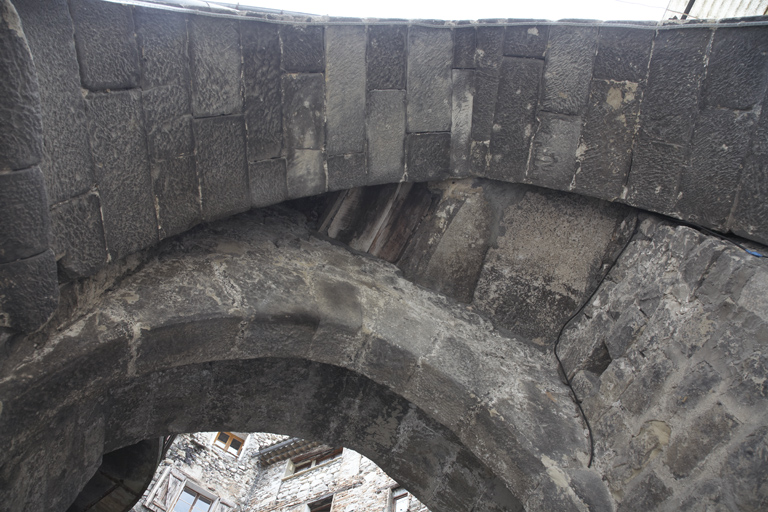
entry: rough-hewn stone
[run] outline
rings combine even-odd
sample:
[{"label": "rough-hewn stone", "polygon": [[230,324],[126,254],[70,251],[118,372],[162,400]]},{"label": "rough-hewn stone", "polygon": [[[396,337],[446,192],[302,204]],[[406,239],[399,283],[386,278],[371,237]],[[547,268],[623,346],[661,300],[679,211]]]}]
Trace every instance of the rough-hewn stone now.
[{"label": "rough-hewn stone", "polygon": [[451,69],[453,58],[452,33],[446,29],[411,26],[408,31],[407,100],[407,132],[449,131],[451,124]]},{"label": "rough-hewn stone", "polygon": [[404,143],[406,128],[406,96],[405,91],[372,91],[369,95],[367,129],[368,150],[369,154],[368,161],[369,185],[399,181],[404,173]]},{"label": "rough-hewn stone", "polygon": [[0,263],[5,263],[33,256],[43,252],[49,248],[48,238],[50,226],[44,179],[39,167],[35,166],[26,170],[0,174],[0,243]]},{"label": "rough-hewn stone", "polygon": [[282,25],[280,29],[280,35],[282,51],[282,66],[285,71],[292,72],[315,73],[324,71],[325,67],[324,48],[324,28],[319,26]]},{"label": "rough-hewn stone", "polygon": [[51,209],[52,239],[52,248],[58,261],[58,266],[68,277],[77,277],[90,276],[102,268],[106,263],[107,255],[100,200],[98,195],[94,193],[88,193],[82,196],[77,197],[59,204]]},{"label": "rough-hewn stone", "polygon": [[324,124],[325,120],[325,110],[324,75],[317,73],[311,74],[287,74],[282,76],[282,86],[284,98],[283,109],[284,149],[288,151],[296,149],[320,149],[324,146],[325,138]]},{"label": "rough-hewn stone", "polygon": [[462,27],[454,30],[454,48],[453,69],[475,69],[476,40],[476,29],[473,27]]},{"label": "rough-hewn stone", "polygon": [[628,28],[604,25],[599,28],[597,53],[594,64],[594,79],[601,79],[619,81],[640,82],[647,78],[652,45],[655,32],[651,29]]},{"label": "rough-hewn stone", "polygon": [[152,180],[158,219],[159,235],[161,239],[186,231],[201,221],[201,185],[198,178],[194,156],[186,156],[158,162],[152,162],[151,167]]},{"label": "rough-hewn stone", "polygon": [[328,172],[328,190],[331,191],[349,189],[367,184],[366,159],[364,153],[354,153],[329,157],[327,162]]},{"label": "rough-hewn stone", "polygon": [[686,165],[686,151],[684,147],[653,141],[641,136],[635,143],[632,156],[632,161],[627,184],[628,192],[626,200],[628,204],[662,213],[673,213],[677,197],[679,179]]},{"label": "rough-hewn stone", "polygon": [[519,25],[505,27],[504,52],[505,56],[543,59],[545,55],[549,33],[549,26],[545,25]]},{"label": "rough-hewn stone", "polygon": [[417,133],[419,134],[408,134],[406,151],[407,155],[407,171],[409,181],[424,181],[446,179],[450,174],[450,153],[451,133]]},{"label": "rough-hewn stone", "polygon": [[578,115],[583,113],[588,103],[589,85],[593,70],[598,29],[590,27],[573,27],[556,26],[550,27],[546,59],[543,78],[541,108],[546,111],[570,115]]},{"label": "rough-hewn stone", "polygon": [[504,29],[500,27],[483,27],[478,29],[477,36],[477,50],[475,82],[475,94],[473,102],[472,127],[472,139],[476,141],[486,141],[491,139],[494,125],[494,113],[497,108],[497,94],[500,88],[499,82],[501,73],[507,72],[508,61],[502,71],[502,53],[504,33]]},{"label": "rough-hewn stone", "polygon": [[142,91],[142,101],[147,133],[147,143],[150,157],[154,160],[164,160],[192,154],[194,147],[191,124],[192,120],[190,108],[189,97],[184,87],[177,85],[170,85],[157,87]]},{"label": "rough-hewn stone", "polygon": [[189,94],[190,78],[188,48],[189,40],[187,31],[188,17],[185,13],[171,12],[145,8],[137,8],[134,12],[137,39],[141,54],[141,88],[147,89],[171,84],[181,86],[187,102]]},{"label": "rough-hewn stone", "polygon": [[472,123],[473,101],[475,90],[474,84],[475,74],[474,70],[454,69],[452,73],[452,112],[450,170],[452,175],[458,177],[465,177],[470,175],[471,131]]},{"label": "rough-hewn stone", "polygon": [[285,159],[280,158],[256,162],[248,163],[249,175],[249,181],[251,202],[252,206],[257,207],[267,206],[281,202],[287,198],[286,177],[286,164]]},{"label": "rough-hewn stone", "polygon": [[666,455],[665,463],[676,478],[688,476],[695,467],[719,444],[728,439],[737,420],[721,406],[717,406],[712,410],[706,412],[704,416],[696,420],[690,429],[673,438]]},{"label": "rough-hewn stone", "polygon": [[538,115],[539,126],[533,138],[530,159],[525,181],[538,185],[561,190],[570,190],[576,168],[576,156],[582,128],[582,122],[581,117],[556,114],[541,111]]},{"label": "rough-hewn stone", "polygon": [[366,67],[366,34],[365,27],[328,27],[325,34],[326,44],[326,67],[325,71],[326,87],[326,149],[329,156],[363,152],[365,144]]},{"label": "rough-hewn stone", "polygon": [[189,20],[189,50],[191,82],[192,111],[196,117],[204,117],[239,113],[242,109],[241,60],[239,25],[235,20],[202,16],[192,16]]},{"label": "rough-hewn stone", "polygon": [[381,26],[373,25],[368,28],[367,65],[367,90],[394,89],[406,89],[406,48],[407,26]]},{"label": "rough-hewn stone", "polygon": [[24,332],[30,332],[42,326],[55,310],[58,304],[59,292],[54,254],[51,249],[30,258],[23,259],[8,263],[0,264],[0,289],[2,293],[0,297],[0,326],[18,329]]},{"label": "rough-hewn stone", "polygon": [[286,179],[288,198],[294,198],[303,197],[320,194],[326,191],[326,176],[324,152],[322,150],[302,149],[297,149],[290,152],[287,159],[287,164]]}]

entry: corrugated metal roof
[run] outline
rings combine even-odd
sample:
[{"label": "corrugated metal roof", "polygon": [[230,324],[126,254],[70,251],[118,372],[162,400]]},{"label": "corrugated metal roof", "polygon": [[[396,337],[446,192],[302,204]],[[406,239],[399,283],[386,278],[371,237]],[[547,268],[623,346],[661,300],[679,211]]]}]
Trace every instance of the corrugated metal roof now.
[{"label": "corrugated metal roof", "polygon": [[[724,18],[765,15],[768,10],[768,0],[694,0],[693,5],[688,15],[688,18],[702,19],[720,19]],[[680,19],[686,8],[690,0],[670,0],[665,14],[664,19],[668,19],[676,17]]]}]

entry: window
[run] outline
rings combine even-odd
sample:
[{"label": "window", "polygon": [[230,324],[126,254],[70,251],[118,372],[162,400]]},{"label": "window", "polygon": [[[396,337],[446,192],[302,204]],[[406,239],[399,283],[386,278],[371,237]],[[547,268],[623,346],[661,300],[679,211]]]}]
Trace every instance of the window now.
[{"label": "window", "polygon": [[323,499],[309,504],[308,506],[309,512],[330,512],[332,504],[333,496],[328,497]]},{"label": "window", "polygon": [[229,432],[219,432],[215,438],[214,445],[223,450],[238,457],[244,444],[244,440],[241,438]]},{"label": "window", "polygon": [[295,457],[291,460],[286,469],[285,478],[308,470],[336,458],[343,453],[343,447],[333,449],[318,453]]},{"label": "window", "polygon": [[391,493],[392,499],[392,503],[391,512],[407,512],[409,504],[409,495],[407,491],[403,487],[393,488]]},{"label": "window", "polygon": [[208,512],[211,508],[213,500],[186,486],[179,497],[173,510],[173,512]]}]

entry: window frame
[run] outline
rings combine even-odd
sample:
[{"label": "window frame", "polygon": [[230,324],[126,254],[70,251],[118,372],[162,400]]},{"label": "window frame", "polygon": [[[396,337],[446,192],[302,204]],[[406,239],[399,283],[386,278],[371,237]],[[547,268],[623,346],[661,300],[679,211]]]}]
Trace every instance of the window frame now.
[{"label": "window frame", "polygon": [[397,486],[390,489],[390,495],[389,512],[397,512],[398,501],[404,500],[406,512],[410,509],[410,494],[405,488],[401,486]]},{"label": "window frame", "polygon": [[343,455],[344,447],[338,447],[324,451],[307,458],[299,456],[289,460],[282,480],[303,474],[315,468],[329,463]]},{"label": "window frame", "polygon": [[[220,431],[215,434],[213,441],[213,446],[226,453],[233,456],[238,457],[240,456],[244,447],[245,443],[245,439],[239,437],[231,432],[224,431]],[[239,448],[236,453],[230,452],[230,447],[233,440],[237,440],[241,443]],[[229,436],[223,447],[219,443],[219,437],[223,434]]]},{"label": "window frame", "polygon": [[215,506],[219,503],[220,499],[215,495],[191,481],[187,479],[184,483],[174,501],[172,507],[170,507],[169,512],[174,512],[185,490],[189,489],[191,492],[189,494],[195,493],[195,500],[192,504],[190,509],[186,512],[191,512],[194,506],[201,496],[211,501],[207,512],[213,511]]},{"label": "window frame", "polygon": [[323,498],[310,503],[307,503],[306,508],[307,512],[329,512],[332,510],[334,494]]}]

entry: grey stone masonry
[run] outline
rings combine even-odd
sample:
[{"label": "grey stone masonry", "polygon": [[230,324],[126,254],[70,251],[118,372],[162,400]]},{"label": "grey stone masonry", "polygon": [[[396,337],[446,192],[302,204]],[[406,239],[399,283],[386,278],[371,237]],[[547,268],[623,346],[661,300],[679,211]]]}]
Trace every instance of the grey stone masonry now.
[{"label": "grey stone masonry", "polygon": [[350,153],[360,153],[364,150],[365,138],[366,70],[366,54],[365,27],[328,27],[325,34],[326,48],[326,86],[327,150],[329,156]]},{"label": "grey stone masonry", "polygon": [[50,227],[44,179],[39,167],[35,166],[21,171],[0,174],[0,219],[13,219],[13,222],[0,223],[0,263],[5,263],[33,256],[47,250],[49,246],[48,236]]},{"label": "grey stone masonry", "polygon": [[389,89],[406,89],[406,48],[407,26],[385,26],[375,25],[368,28],[367,69],[367,86],[368,90]]},{"label": "grey stone masonry", "polygon": [[449,131],[451,123],[451,68],[453,60],[452,34],[446,30],[438,28],[428,28],[411,26],[408,33],[407,100],[407,132]]}]

